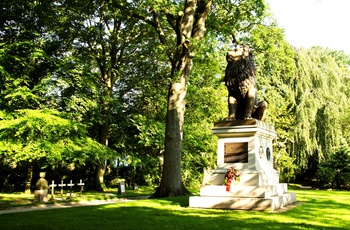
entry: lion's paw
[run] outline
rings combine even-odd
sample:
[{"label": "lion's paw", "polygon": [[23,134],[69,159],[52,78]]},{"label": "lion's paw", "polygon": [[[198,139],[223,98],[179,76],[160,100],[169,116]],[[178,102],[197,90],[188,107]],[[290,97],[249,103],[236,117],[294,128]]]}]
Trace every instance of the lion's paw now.
[{"label": "lion's paw", "polygon": [[235,117],[229,117],[231,116],[224,118],[224,121],[235,121],[236,120]]}]

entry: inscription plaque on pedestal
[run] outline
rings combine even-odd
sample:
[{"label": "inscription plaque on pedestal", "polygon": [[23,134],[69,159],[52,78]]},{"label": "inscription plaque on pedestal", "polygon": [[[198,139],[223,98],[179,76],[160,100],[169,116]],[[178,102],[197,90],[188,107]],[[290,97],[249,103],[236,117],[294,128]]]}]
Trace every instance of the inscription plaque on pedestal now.
[{"label": "inscription plaque on pedestal", "polygon": [[238,143],[224,143],[224,163],[248,163],[248,142],[240,142]]}]

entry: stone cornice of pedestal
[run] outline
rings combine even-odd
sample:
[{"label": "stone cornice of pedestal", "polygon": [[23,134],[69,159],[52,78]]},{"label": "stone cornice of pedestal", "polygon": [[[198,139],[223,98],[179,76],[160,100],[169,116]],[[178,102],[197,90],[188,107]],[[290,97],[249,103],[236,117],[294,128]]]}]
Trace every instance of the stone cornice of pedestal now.
[{"label": "stone cornice of pedestal", "polygon": [[214,124],[214,128],[212,128],[212,133],[219,137],[232,137],[239,136],[241,137],[246,136],[250,136],[255,133],[259,133],[264,136],[268,136],[273,139],[277,137],[277,133],[275,130],[274,126],[268,124],[259,120],[254,119],[251,119],[247,120],[224,121],[215,122]]}]

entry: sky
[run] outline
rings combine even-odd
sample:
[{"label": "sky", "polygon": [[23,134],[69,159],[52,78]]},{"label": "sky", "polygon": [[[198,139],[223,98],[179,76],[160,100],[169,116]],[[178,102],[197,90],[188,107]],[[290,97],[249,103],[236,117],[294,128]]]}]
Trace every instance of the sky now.
[{"label": "sky", "polygon": [[350,0],[265,0],[270,4],[271,11],[278,22],[280,28],[284,28],[287,41],[295,47],[301,47],[308,48],[315,46],[327,47],[333,50],[344,50],[346,54],[350,54]]}]

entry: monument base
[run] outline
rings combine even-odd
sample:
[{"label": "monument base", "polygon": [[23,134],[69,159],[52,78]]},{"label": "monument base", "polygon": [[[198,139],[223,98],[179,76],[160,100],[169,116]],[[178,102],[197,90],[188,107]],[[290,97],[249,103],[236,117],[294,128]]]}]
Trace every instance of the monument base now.
[{"label": "monument base", "polygon": [[[281,208],[297,201],[295,193],[289,193],[287,184],[283,183],[279,183],[279,174],[273,167],[273,161],[272,140],[277,137],[274,127],[257,120],[254,119],[246,121],[216,122],[212,132],[218,137],[218,151],[217,168],[213,171],[210,184],[205,186],[200,189],[200,196],[193,196],[189,198],[189,207],[204,208],[232,209],[255,210],[263,210],[268,209],[273,210]],[[226,192],[226,187],[224,183],[225,174],[228,167],[232,167],[239,170],[241,175],[238,183],[232,182],[230,190]]]},{"label": "monument base", "polygon": [[189,207],[203,208],[226,209],[249,210],[273,210],[281,208],[286,206],[296,201],[296,197],[295,193],[283,193],[285,194],[270,197],[266,198],[256,198],[242,197],[220,196],[210,196],[206,197],[202,196],[194,196],[190,197],[189,202]]},{"label": "monument base", "polygon": [[46,189],[42,189],[38,190],[35,190],[34,193],[34,202],[48,202],[48,198],[47,193],[48,195],[48,190]]},{"label": "monument base", "polygon": [[250,186],[232,185],[230,191],[226,191],[226,186],[222,185],[211,185],[205,186],[200,189],[200,196],[193,196],[189,198],[189,207],[204,208],[231,209],[250,210],[275,210],[296,202],[296,194],[288,192],[287,183],[282,183],[280,184],[261,186]]}]

